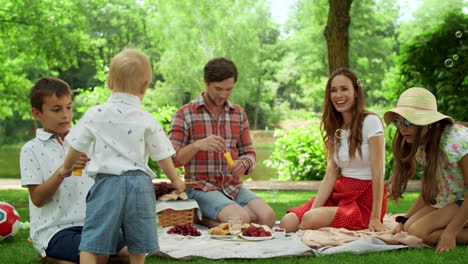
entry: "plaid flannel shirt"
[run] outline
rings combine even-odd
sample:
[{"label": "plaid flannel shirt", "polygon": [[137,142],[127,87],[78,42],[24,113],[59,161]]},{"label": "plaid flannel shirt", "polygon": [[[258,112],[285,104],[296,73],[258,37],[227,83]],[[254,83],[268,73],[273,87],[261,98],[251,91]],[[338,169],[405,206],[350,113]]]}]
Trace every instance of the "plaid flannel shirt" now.
[{"label": "plaid flannel shirt", "polygon": [[[246,175],[250,173],[255,167],[256,163],[256,154],[253,148],[249,130],[249,125],[247,116],[243,108],[227,100],[224,113],[223,111],[216,121],[206,107],[202,92],[199,96],[179,109],[172,120],[169,136],[177,154],[180,149],[194,142],[205,138],[211,135],[217,135],[223,137],[226,143],[226,151],[230,152],[233,160],[242,159],[247,161],[249,165]],[[242,184],[240,177],[234,177],[229,169],[227,169],[227,162],[222,154],[224,153],[200,151],[184,166],[185,170],[185,180],[190,181],[199,182],[194,188],[205,191],[220,190],[233,199],[236,197]],[[183,166],[175,161],[176,167]]]}]

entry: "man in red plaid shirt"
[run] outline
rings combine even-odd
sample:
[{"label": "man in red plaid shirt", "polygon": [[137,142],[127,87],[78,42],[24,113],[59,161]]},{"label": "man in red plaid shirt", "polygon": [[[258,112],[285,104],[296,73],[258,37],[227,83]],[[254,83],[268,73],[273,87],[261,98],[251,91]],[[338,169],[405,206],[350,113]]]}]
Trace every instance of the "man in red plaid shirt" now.
[{"label": "man in red plaid shirt", "polygon": [[[204,224],[211,227],[227,222],[230,216],[239,216],[244,224],[251,222],[273,226],[275,222],[275,214],[271,207],[254,193],[243,187],[240,176],[249,174],[256,166],[256,154],[253,148],[249,130],[249,123],[244,109],[228,100],[234,88],[237,78],[237,68],[233,62],[222,57],[210,60],[204,67],[204,81],[206,88],[197,98],[180,108],[173,118],[169,135],[176,152],[174,159],[176,166],[185,166],[185,181],[199,182],[194,188],[186,190],[189,198],[196,200],[202,211]],[[235,164],[229,166],[223,154],[229,151]]]}]

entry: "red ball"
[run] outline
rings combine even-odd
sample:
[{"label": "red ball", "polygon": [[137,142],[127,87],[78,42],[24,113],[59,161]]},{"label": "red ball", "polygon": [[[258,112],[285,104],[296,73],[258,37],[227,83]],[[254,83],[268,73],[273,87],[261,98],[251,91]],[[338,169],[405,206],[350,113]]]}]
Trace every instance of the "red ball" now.
[{"label": "red ball", "polygon": [[5,202],[0,202],[0,241],[1,241],[10,236],[12,236],[16,234],[20,228],[21,224],[19,215],[13,206]]}]

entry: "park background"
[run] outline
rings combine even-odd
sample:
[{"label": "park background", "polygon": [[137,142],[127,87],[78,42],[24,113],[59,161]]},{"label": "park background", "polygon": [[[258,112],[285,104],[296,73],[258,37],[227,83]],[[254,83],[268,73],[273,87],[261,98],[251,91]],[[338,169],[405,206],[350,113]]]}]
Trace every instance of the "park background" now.
[{"label": "park background", "polygon": [[[459,121],[468,121],[468,79],[467,75],[468,35],[468,2],[462,0],[210,0],[0,0],[0,178],[20,179],[19,166],[19,150],[24,143],[34,137],[36,128],[41,126],[31,118],[28,91],[40,77],[55,76],[69,82],[74,91],[74,116],[75,122],[92,105],[104,102],[109,92],[104,84],[110,59],[124,47],[138,48],[149,56],[153,66],[154,80],[143,102],[144,108],[154,114],[166,129],[176,109],[203,91],[202,72],[204,64],[214,56],[225,56],[236,62],[240,74],[231,99],[247,110],[259,164],[254,173],[243,179],[249,181],[289,181],[320,180],[325,172],[325,155],[319,127],[324,89],[329,72],[338,66],[347,66],[356,72],[365,91],[367,108],[380,116],[395,103],[400,93],[409,87],[418,86],[431,90],[439,100],[439,109]],[[414,263],[465,263],[468,247],[458,247],[449,253],[435,254],[433,249],[425,249],[384,252],[365,255],[341,254],[320,257],[308,256],[252,260],[217,260],[195,259],[189,263],[399,263],[403,261]],[[0,242],[0,263],[40,263],[28,239],[29,228],[19,230],[12,240]],[[309,200],[316,192],[283,191],[267,187],[255,192],[271,205],[280,220],[286,209]],[[28,191],[24,189],[0,190],[0,199],[14,205],[24,222],[29,220]],[[419,195],[416,191],[404,195],[399,204],[390,200],[387,212],[395,214],[407,211]],[[390,174],[392,162],[390,147],[395,128],[391,126],[386,129],[386,178]],[[181,263],[155,256],[147,258],[147,263]]]},{"label": "park background", "polygon": [[[347,66],[357,73],[366,95],[366,107],[380,116],[395,103],[400,93],[411,86],[425,87],[435,94],[439,102],[439,110],[461,121],[468,121],[468,86],[467,67],[468,31],[468,3],[462,0],[439,1],[435,0],[398,1],[388,0],[299,0],[295,1],[267,0],[183,0],[114,0],[110,1],[94,0],[26,0],[20,1],[0,0],[0,178],[19,178],[19,148],[34,136],[38,123],[31,118],[28,92],[35,81],[44,76],[56,76],[68,82],[74,90],[74,121],[78,120],[90,106],[104,102],[110,92],[104,85],[110,59],[124,47],[138,48],[150,57],[154,72],[153,82],[143,102],[144,108],[154,114],[167,129],[173,114],[177,108],[197,96],[204,88],[202,77],[204,63],[213,57],[224,56],[234,60],[238,67],[240,76],[230,100],[246,108],[258,157],[258,168],[243,180],[321,180],[325,170],[325,152],[320,132],[320,119],[324,90],[328,73],[340,66]],[[386,131],[386,178],[390,174],[392,163],[391,140],[395,130],[391,125]]]}]

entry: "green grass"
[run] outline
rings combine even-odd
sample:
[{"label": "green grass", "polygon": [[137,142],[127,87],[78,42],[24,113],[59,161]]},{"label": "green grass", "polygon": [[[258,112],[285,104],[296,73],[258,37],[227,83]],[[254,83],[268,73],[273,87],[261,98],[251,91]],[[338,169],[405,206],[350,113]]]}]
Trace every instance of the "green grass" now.
[{"label": "green grass", "polygon": [[[459,246],[451,252],[440,254],[435,254],[433,249],[415,249],[356,255],[348,253],[317,257],[311,256],[289,257],[269,259],[235,259],[213,260],[200,258],[196,258],[183,262],[204,264],[219,263],[250,263],[261,264],[280,263],[289,264],[294,263],[305,264],[316,263],[320,264],[325,263],[377,263],[381,264],[388,263],[392,264],[405,262],[410,263],[466,263],[466,256],[468,256],[468,247],[464,246]],[[16,234],[12,240],[0,242],[0,263],[16,264],[29,263],[37,264],[42,263],[37,260],[37,255],[31,244],[27,240],[29,236],[29,229],[23,229]],[[308,200],[315,193],[303,192],[267,191],[258,191],[256,193],[267,201],[274,209],[279,220],[283,215],[285,210]],[[27,190],[0,190],[0,200],[5,201],[15,206],[21,217],[22,221],[28,221],[29,217],[28,206],[28,197]],[[407,211],[416,198],[418,193],[408,193],[398,206],[393,202],[389,202],[388,209],[388,213],[401,213]],[[163,257],[150,256],[145,263],[182,263],[178,260],[175,260]]]},{"label": "green grass", "polygon": [[19,156],[20,148],[11,148],[7,149],[1,149],[0,152],[0,178],[20,178],[19,161]]}]

